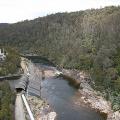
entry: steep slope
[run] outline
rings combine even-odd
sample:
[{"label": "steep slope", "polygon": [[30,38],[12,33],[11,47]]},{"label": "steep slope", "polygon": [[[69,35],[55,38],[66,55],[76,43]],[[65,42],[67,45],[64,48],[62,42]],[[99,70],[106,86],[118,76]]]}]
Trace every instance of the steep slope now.
[{"label": "steep slope", "polygon": [[[108,49],[115,46],[113,44],[118,47],[119,37],[120,37],[118,33],[120,32],[119,26],[120,8],[118,7],[107,7],[107,8],[95,10],[89,10],[72,13],[58,13],[54,15],[50,15],[45,17],[36,19],[31,21],[26,21],[18,23],[3,27],[0,27],[0,43],[5,44],[16,46],[22,50],[25,51],[37,53],[46,56],[50,59],[55,59],[55,62],[64,66],[67,60],[67,65],[68,63],[68,59],[70,63],[67,66],[73,67],[77,67],[81,66],[79,62],[79,59],[83,59],[90,57],[91,53],[93,55],[95,55],[103,48],[103,44],[105,49],[107,47]],[[76,60],[72,59],[76,57]],[[111,45],[106,45],[109,43]],[[77,65],[74,64],[77,62]],[[89,62],[91,61],[86,61]]]}]

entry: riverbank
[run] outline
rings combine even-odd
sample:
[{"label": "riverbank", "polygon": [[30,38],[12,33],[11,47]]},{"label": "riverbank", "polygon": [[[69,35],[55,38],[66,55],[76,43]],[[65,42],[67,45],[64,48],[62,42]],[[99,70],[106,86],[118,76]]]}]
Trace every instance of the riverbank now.
[{"label": "riverbank", "polygon": [[[47,102],[39,97],[34,96],[32,95],[28,95],[27,98],[29,104],[31,108],[33,114],[35,118],[35,120],[55,120],[56,116],[57,116],[56,112],[54,112],[52,108],[51,108],[49,104],[47,104]],[[42,79],[43,75],[42,76],[43,72],[43,69],[36,69],[36,68],[33,64],[32,62],[27,59],[22,57],[21,60],[21,66],[24,72],[24,74],[29,74],[27,73],[31,74],[32,73],[30,67],[30,66],[34,66],[35,69],[32,71],[36,72],[37,75],[39,75],[40,81],[41,83]],[[52,71],[50,74],[49,71],[46,71],[46,77],[50,76],[51,73],[53,75]],[[29,118],[27,114],[26,112],[26,118]],[[36,82],[34,81],[29,81],[32,82]]]},{"label": "riverbank", "polygon": [[[95,112],[95,110],[90,109],[90,107],[88,109],[88,105],[84,104],[83,100],[79,95],[77,96],[74,93],[76,91],[78,94],[79,92],[73,87],[72,86],[75,80],[78,81],[75,83],[75,87],[79,87],[80,86],[79,73],[76,77],[76,72],[72,74],[71,74],[72,70],[71,71],[70,73],[72,76],[66,76],[66,79],[61,78],[63,77],[58,78],[55,76],[63,74],[60,72],[54,67],[43,65],[37,63],[33,63],[30,61],[29,61],[26,59],[25,61],[24,59],[22,64],[24,69],[26,69],[26,65],[30,75],[30,84],[29,89],[30,95],[41,96],[40,89],[40,85],[39,83],[42,79],[43,74],[45,78],[45,79],[42,85],[42,94],[43,98],[45,98],[50,104],[54,108],[55,112],[57,108],[58,111],[56,112],[58,113],[57,118],[68,118],[70,119],[75,118],[77,114],[77,119],[85,118],[89,118],[92,120],[98,118],[104,119],[103,118],[99,113]],[[33,101],[31,102],[36,114],[39,116],[41,116],[40,114],[40,110],[36,111],[36,106],[34,106],[34,101],[36,98],[33,98]],[[70,79],[73,81],[69,84],[71,84],[71,87],[69,87],[68,82],[65,80],[67,80]],[[69,99],[65,97],[70,95],[70,96],[72,99],[69,101],[65,99]],[[72,104],[73,105],[78,111],[77,112],[73,110],[73,107],[71,108]],[[84,116],[82,112],[85,110],[86,112],[85,114],[88,116]],[[40,107],[41,104],[38,104],[42,102],[37,102],[36,104]],[[71,118],[68,117],[71,116],[67,114],[71,113],[73,117]],[[80,108],[79,110],[74,106],[79,106]],[[70,103],[68,107],[68,104],[71,100],[73,104]],[[61,105],[64,104],[65,104],[65,108]],[[60,94],[61,95],[57,96],[56,96],[56,94]],[[73,80],[72,75],[73,76],[75,76]],[[60,109],[66,109],[65,111]],[[87,112],[90,110],[91,112],[92,113]],[[71,110],[67,112],[66,111],[66,110]],[[70,72],[68,71],[66,70],[66,72]],[[63,113],[65,114],[63,117]],[[40,101],[41,99],[38,98]],[[47,93],[44,92],[47,91]],[[76,96],[76,98],[74,98],[75,96]],[[61,89],[62,86],[62,91]],[[60,93],[65,93],[63,94]],[[94,117],[97,116],[96,118]],[[64,70],[63,72],[65,72]],[[50,95],[49,93],[50,91]],[[46,94],[46,98],[45,96]],[[51,96],[52,94],[52,98]],[[50,96],[50,100],[49,98]],[[56,100],[57,98],[57,102]],[[80,99],[80,103],[79,101]],[[59,100],[59,104],[58,102]],[[60,103],[60,107],[59,105]],[[82,107],[83,105],[83,109]],[[67,82],[64,82],[65,81]]]},{"label": "riverbank", "polygon": [[86,73],[75,70],[74,71],[72,70],[68,70],[64,69],[62,70],[63,76],[63,77],[68,78],[69,78],[70,82],[72,79],[72,82],[75,82],[73,83],[79,86],[79,91],[81,95],[81,97],[77,102],[78,105],[80,103],[79,100],[81,101],[81,99],[82,99],[84,103],[91,107],[93,109],[94,109],[99,112],[105,116],[106,116],[106,119],[109,120],[120,120],[120,112],[118,111],[114,112],[111,107],[111,103],[103,98],[102,95],[103,94],[98,91],[96,91],[90,86],[89,82],[90,84],[91,81],[89,77]]},{"label": "riverbank", "polygon": [[[27,98],[27,100],[30,106],[32,112],[33,112],[35,119],[36,120],[55,120],[56,114],[49,105],[49,104],[46,103],[46,102],[39,98],[34,96],[28,95]],[[29,117],[26,112],[26,118],[30,118]]]}]

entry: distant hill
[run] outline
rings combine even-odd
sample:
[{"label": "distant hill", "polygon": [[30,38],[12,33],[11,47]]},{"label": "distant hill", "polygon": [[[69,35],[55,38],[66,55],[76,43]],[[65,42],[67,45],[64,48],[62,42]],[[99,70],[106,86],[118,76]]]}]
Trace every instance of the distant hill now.
[{"label": "distant hill", "polygon": [[[94,62],[98,62],[100,67],[111,67],[113,63],[111,59],[113,54],[115,54],[117,49],[120,47],[120,7],[116,7],[113,6],[100,9],[94,9],[88,10],[69,13],[59,13],[50,15],[45,17],[41,17],[30,21],[25,21],[13,24],[5,24],[7,23],[0,24],[0,44],[5,45],[15,46],[19,48],[22,52],[27,53],[32,52],[32,53],[47,57],[49,59],[62,66],[78,68],[83,68],[88,69],[92,66]],[[101,59],[101,54],[105,55],[104,60],[98,61],[98,58]],[[107,52],[108,53],[103,53],[103,52]]]},{"label": "distant hill", "polygon": [[[75,68],[89,71],[93,80],[94,80],[96,84],[98,89],[109,92],[109,94],[106,94],[107,98],[110,98],[114,91],[117,97],[118,97],[120,89],[120,7],[109,6],[111,7],[107,7],[100,9],[94,9],[88,10],[69,13],[59,13],[50,15],[45,17],[41,17],[30,21],[25,21],[13,24],[0,24],[0,39],[0,45],[12,46],[17,47],[21,52],[26,53],[31,53],[40,55],[47,58],[53,62],[61,67],[70,68]],[[117,99],[115,96],[113,98]],[[120,104],[120,101],[119,103],[116,104]]]}]

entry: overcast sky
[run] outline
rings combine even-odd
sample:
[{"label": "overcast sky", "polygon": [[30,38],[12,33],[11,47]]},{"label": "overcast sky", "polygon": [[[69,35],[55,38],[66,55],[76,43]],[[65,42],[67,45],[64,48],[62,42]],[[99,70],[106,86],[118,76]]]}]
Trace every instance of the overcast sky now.
[{"label": "overcast sky", "polygon": [[92,8],[98,8],[111,5],[120,5],[120,0],[0,0],[0,23],[12,23],[28,19],[33,19],[41,16],[45,16],[52,13],[61,12],[66,12],[77,11]]}]

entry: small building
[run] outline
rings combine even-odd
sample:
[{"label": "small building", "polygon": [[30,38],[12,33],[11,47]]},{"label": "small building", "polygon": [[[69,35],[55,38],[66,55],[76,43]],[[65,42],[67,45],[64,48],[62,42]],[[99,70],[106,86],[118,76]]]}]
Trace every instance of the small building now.
[{"label": "small building", "polygon": [[6,57],[4,50],[5,49],[0,49],[0,61],[4,61]]}]

